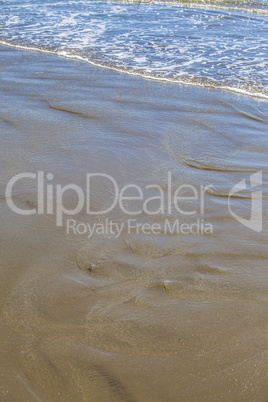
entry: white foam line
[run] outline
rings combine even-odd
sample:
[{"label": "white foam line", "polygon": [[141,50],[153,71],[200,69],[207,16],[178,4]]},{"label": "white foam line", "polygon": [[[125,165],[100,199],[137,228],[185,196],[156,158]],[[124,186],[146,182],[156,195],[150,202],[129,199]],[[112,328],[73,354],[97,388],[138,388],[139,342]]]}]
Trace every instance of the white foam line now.
[{"label": "white foam line", "polygon": [[13,48],[25,50],[39,52],[53,54],[57,54],[56,51],[49,50],[45,49],[42,49],[34,47],[23,45],[15,44],[7,42],[3,40],[0,40],[0,45],[8,46]]},{"label": "white foam line", "polygon": [[80,61],[85,62],[95,67],[97,67],[115,71],[120,73],[124,73],[133,76],[137,76],[146,79],[157,81],[177,84],[194,86],[197,87],[201,87],[209,89],[216,89],[225,90],[243,95],[259,98],[268,101],[268,95],[263,94],[259,93],[255,93],[238,88],[218,85],[213,87],[213,86],[208,85],[195,82],[188,82],[183,80],[147,75],[146,74],[127,70],[116,67],[104,65],[93,61],[78,55],[69,54],[64,51],[59,50],[57,51],[50,50],[37,48],[30,46],[15,44],[10,43],[0,39],[0,45],[8,46],[14,48],[23,50],[32,51],[51,54],[66,58]]},{"label": "white foam line", "polygon": [[169,0],[165,1],[149,0],[111,0],[113,1],[117,1],[120,3],[127,3],[131,4],[134,3],[158,5],[173,6],[181,7],[186,8],[202,8],[215,10],[232,11],[239,11],[243,12],[250,13],[262,16],[266,16],[268,15],[268,11],[261,9],[260,9],[237,7],[228,6],[228,5],[224,6],[218,5],[214,3],[207,3],[205,2],[201,4],[200,3],[190,2],[191,3],[177,1],[179,2]]},{"label": "white foam line", "polygon": [[267,100],[268,100],[268,95],[257,93],[258,94],[251,92],[238,88],[225,86],[218,86],[217,88],[230,91],[244,95],[256,97],[261,98]]}]

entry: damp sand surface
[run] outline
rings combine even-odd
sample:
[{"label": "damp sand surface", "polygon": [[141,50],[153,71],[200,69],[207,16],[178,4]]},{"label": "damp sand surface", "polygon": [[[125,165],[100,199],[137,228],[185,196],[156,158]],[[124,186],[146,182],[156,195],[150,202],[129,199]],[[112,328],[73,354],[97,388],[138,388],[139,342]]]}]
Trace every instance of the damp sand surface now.
[{"label": "damp sand surface", "polygon": [[[0,207],[1,217],[0,253],[1,371],[1,401],[255,401],[266,402],[268,397],[267,382],[267,234],[265,224],[262,232],[257,232],[243,225],[231,216],[228,207],[228,195],[231,188],[245,178],[248,187],[230,200],[233,213],[249,220],[251,204],[250,176],[261,170],[264,189],[267,182],[267,127],[265,114],[268,102],[223,91],[155,82],[95,67],[55,56],[0,47],[0,76],[1,110],[0,114],[1,162]],[[67,228],[69,216],[63,215],[62,226],[56,226],[56,213],[22,216],[10,211],[5,198],[5,189],[9,180],[18,173],[45,172],[45,184],[53,184],[53,207],[56,203],[56,184],[63,186],[72,182],[86,191],[86,174],[91,173],[105,173],[113,177],[120,188],[132,182],[143,189],[150,184],[161,186],[166,201],[170,188],[173,194],[180,185],[189,184],[200,190],[200,186],[213,186],[205,193],[204,210],[200,209],[200,198],[180,201],[181,210],[196,213],[182,216],[173,206],[151,216],[142,209],[136,216],[129,216],[117,207],[103,215],[89,216],[84,208],[72,218],[79,224],[106,224],[107,220],[123,225],[121,236],[117,236],[115,231],[93,233],[91,237]],[[32,209],[38,206],[36,181],[29,178],[16,183],[12,194],[14,203],[21,209]],[[111,184],[99,179],[91,194],[91,208],[97,211],[111,205],[113,194]],[[178,233],[165,231],[166,218],[172,224],[177,218],[182,223],[210,223],[214,233]],[[158,234],[127,229],[126,223],[130,217],[140,224],[160,224]],[[65,208],[72,208],[78,200],[71,191],[64,195]],[[136,211],[141,207],[140,200],[125,203],[127,211]],[[147,198],[157,195],[156,186],[143,190]],[[263,190],[263,206],[265,210],[267,194]],[[156,210],[156,199],[147,207]],[[47,173],[52,173],[54,178],[46,179]]]}]

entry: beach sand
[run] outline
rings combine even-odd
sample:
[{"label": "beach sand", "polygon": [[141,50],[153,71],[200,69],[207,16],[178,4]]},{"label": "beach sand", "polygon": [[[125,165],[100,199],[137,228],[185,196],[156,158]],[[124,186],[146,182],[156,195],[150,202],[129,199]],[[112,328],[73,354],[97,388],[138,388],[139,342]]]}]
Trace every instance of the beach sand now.
[{"label": "beach sand", "polygon": [[[1,378],[1,401],[260,401],[267,402],[267,249],[265,228],[259,233],[238,222],[230,213],[228,206],[228,193],[236,183],[244,179],[249,183],[250,175],[263,171],[263,185],[267,184],[267,127],[264,116],[267,102],[229,92],[157,82],[94,67],[88,64],[38,52],[22,51],[7,47],[0,47],[1,137],[1,173],[0,196],[1,226],[0,244]],[[35,175],[38,171],[53,175],[45,178],[46,185],[53,185],[55,208],[57,184],[63,186],[72,183],[85,190],[87,173],[104,173],[114,178],[120,188],[131,183],[144,188],[151,184],[160,185],[166,198],[170,176],[172,192],[185,183],[199,188],[212,185],[205,195],[204,210],[200,210],[200,199],[182,201],[181,210],[197,213],[180,217],[174,207],[154,215],[143,212],[132,217],[116,207],[106,214],[90,216],[84,208],[74,216],[63,215],[62,226],[56,225],[56,212],[48,214],[45,204],[44,213],[25,216],[16,213],[9,208],[5,196],[6,185],[14,175],[27,172]],[[106,224],[106,219],[124,225],[130,217],[140,224],[157,223],[162,227],[158,234],[123,229],[120,237],[113,232],[88,235],[71,230],[67,233],[68,218],[82,224]],[[23,210],[37,208],[38,204],[36,180],[29,178],[16,182],[12,195],[14,203]],[[183,222],[211,223],[214,233],[165,233],[164,227],[166,218],[171,222],[178,219]],[[96,210],[110,206],[113,195],[109,184],[100,179],[93,191],[91,207]],[[248,219],[251,206],[250,187],[239,197],[231,198],[232,208],[236,215]],[[63,198],[67,209],[76,204],[76,194],[70,190]],[[127,203],[128,211],[138,211],[139,200]],[[150,197],[155,195],[155,188],[149,188],[144,192]]]}]

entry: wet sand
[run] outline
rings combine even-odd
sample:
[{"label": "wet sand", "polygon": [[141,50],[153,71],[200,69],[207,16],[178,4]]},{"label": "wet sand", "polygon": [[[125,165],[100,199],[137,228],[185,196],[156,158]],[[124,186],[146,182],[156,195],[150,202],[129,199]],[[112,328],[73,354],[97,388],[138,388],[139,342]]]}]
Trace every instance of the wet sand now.
[{"label": "wet sand", "polygon": [[[0,119],[1,157],[0,209],[1,215],[0,255],[1,365],[1,401],[267,401],[267,227],[258,233],[235,220],[228,211],[228,193],[235,184],[245,178],[249,185],[250,174],[262,170],[264,188],[267,183],[267,125],[265,121],[267,102],[222,91],[150,81],[46,54],[20,51],[0,46],[0,81],[1,103]],[[166,218],[172,223],[179,216],[175,209],[151,216],[144,212],[134,217],[139,223],[157,223],[162,227],[158,234],[129,231],[124,226],[120,237],[113,233],[86,235],[67,231],[67,216],[63,216],[63,226],[57,226],[55,214],[21,216],[11,211],[6,202],[5,189],[9,180],[18,173],[39,171],[54,174],[52,185],[74,183],[85,190],[87,173],[111,174],[120,187],[133,182],[142,188],[151,184],[159,185],[167,197],[169,171],[172,178],[171,188],[173,192],[182,184],[213,186],[205,196],[204,212],[200,211],[200,200],[183,201],[183,211],[198,210],[194,216],[179,217],[180,221],[193,223],[198,219],[213,226],[213,234],[165,233],[164,226]],[[31,179],[19,181],[14,187],[13,200],[22,209],[36,208],[38,204],[36,184]],[[89,216],[84,209],[72,218],[78,223],[105,223],[105,218],[122,225],[130,218],[117,207],[105,215]],[[99,209],[110,204],[113,194],[104,182],[100,182],[93,192],[92,207]],[[249,186],[241,195],[231,200],[234,213],[248,219],[251,206]],[[76,204],[75,194],[69,192],[64,201],[66,206]],[[128,204],[128,208],[137,211],[139,201]],[[153,189],[147,189],[148,196],[156,195]],[[262,199],[265,211],[267,192]]]}]

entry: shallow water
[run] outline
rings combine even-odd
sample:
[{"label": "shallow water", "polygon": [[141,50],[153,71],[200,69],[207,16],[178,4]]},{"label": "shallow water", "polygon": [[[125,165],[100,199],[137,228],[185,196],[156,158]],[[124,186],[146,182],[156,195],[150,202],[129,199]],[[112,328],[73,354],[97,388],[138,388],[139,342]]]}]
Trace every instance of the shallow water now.
[{"label": "shallow water", "polygon": [[[1,225],[1,377],[1,400],[83,401],[267,401],[267,293],[266,272],[267,264],[266,227],[259,233],[244,226],[231,216],[227,203],[229,190],[240,180],[247,179],[247,189],[231,199],[231,208],[238,215],[249,219],[251,203],[250,174],[263,170],[264,207],[266,207],[267,126],[265,122],[266,102],[215,90],[160,83],[92,67],[83,63],[31,52],[24,52],[1,47],[0,86],[2,105],[0,117],[1,139],[1,180],[0,195]],[[151,216],[143,212],[132,218],[141,223],[158,223],[161,227],[158,234],[144,233],[124,227],[119,237],[115,230],[106,233],[80,234],[73,229],[67,235],[67,220],[72,217],[77,223],[104,224],[107,220],[126,225],[129,217],[117,207],[105,215],[89,216],[84,208],[74,216],[63,215],[62,226],[56,226],[56,214],[21,216],[11,211],[5,198],[6,184],[17,173],[38,171],[54,174],[54,178],[45,182],[54,186],[54,208],[56,203],[56,184],[76,183],[85,191],[86,173],[103,172],[115,178],[119,186],[134,183],[144,189],[148,184],[159,184],[167,198],[170,171],[172,193],[181,184],[212,186],[205,196],[204,211],[200,211],[200,200],[184,200],[180,207],[185,211],[198,210],[193,216],[180,216],[175,209]],[[35,180],[25,179],[14,185],[13,199],[18,208],[27,209],[37,207],[37,189]],[[213,225],[213,234],[165,233],[165,219],[171,222],[178,218],[181,222],[194,223],[198,220]],[[103,208],[111,201],[113,194],[108,184],[100,180],[93,192],[91,208]],[[70,191],[63,201],[69,208],[78,202]],[[142,206],[137,200],[125,205],[128,210],[136,210]],[[145,191],[147,197],[156,195],[152,188]],[[159,208],[152,202],[150,208]]]},{"label": "shallow water", "polygon": [[172,81],[192,85],[221,88],[267,98],[267,20],[268,10],[267,1],[236,1],[143,1],[139,2],[113,1],[43,1],[2,1],[0,3],[1,10],[0,17],[0,40],[4,43],[53,52],[66,57],[77,58],[98,65],[156,79]]}]

